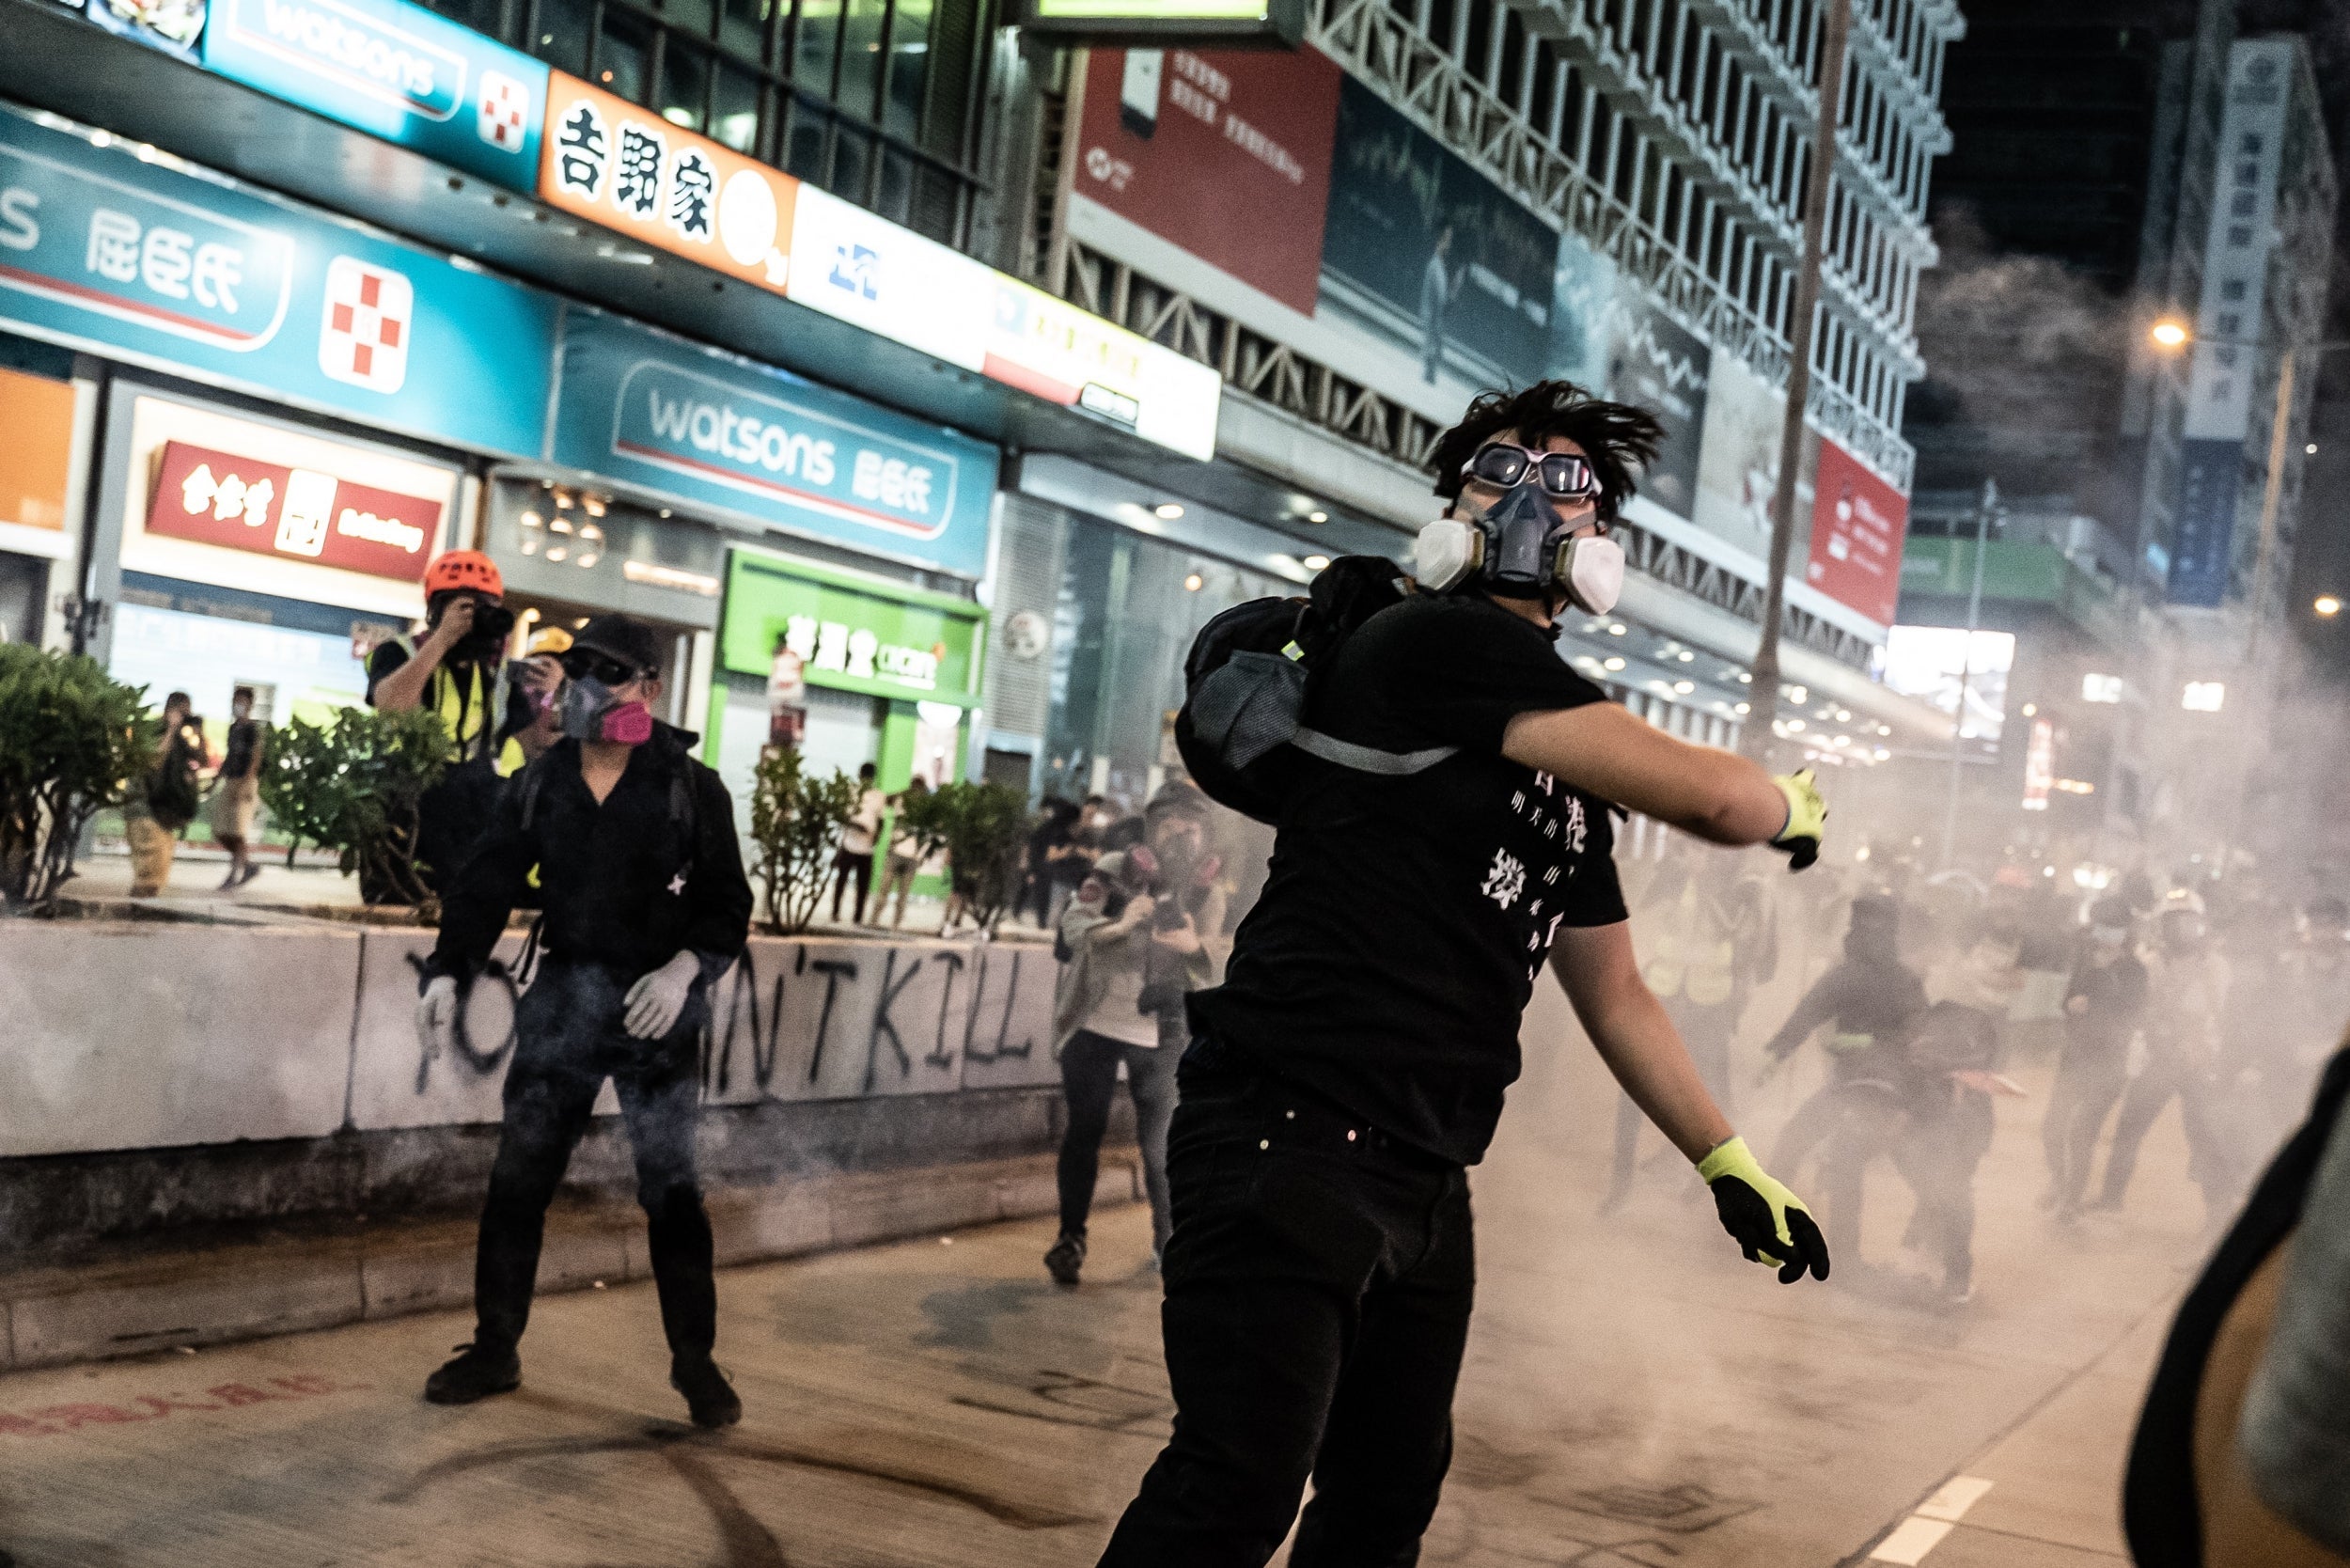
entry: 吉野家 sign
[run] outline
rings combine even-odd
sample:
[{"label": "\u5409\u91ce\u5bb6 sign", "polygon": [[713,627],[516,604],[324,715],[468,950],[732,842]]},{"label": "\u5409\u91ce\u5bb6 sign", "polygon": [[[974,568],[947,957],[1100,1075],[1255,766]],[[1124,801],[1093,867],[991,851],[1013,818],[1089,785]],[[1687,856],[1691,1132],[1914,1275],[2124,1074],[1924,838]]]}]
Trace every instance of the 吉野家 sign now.
[{"label": "\u5409\u91ce\u5bb6 sign", "polygon": [[1295,49],[1304,36],[1306,0],[1016,0],[1009,20],[1033,34],[1065,43],[1214,43],[1225,49],[1257,44]]},{"label": "\u5409\u91ce\u5bb6 sign", "polygon": [[147,532],[409,582],[420,581],[440,528],[442,506],[434,501],[345,480],[317,470],[288,467],[172,440],[162,450],[146,524]]},{"label": "\u5409\u91ce\u5bb6 sign", "polygon": [[785,292],[790,279],[790,247],[798,181],[613,94],[561,72],[550,72],[537,191],[546,202],[653,246],[777,293]]},{"label": "\u5409\u91ce\u5bb6 sign", "polygon": [[404,0],[213,0],[202,53],[207,69],[516,191],[535,189],[549,70],[543,63]]}]

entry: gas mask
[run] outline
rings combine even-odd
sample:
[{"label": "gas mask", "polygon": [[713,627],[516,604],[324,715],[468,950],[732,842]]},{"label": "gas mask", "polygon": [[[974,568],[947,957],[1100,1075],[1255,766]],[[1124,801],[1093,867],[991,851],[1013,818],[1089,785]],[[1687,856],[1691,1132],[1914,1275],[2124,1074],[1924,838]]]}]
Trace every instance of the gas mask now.
[{"label": "gas mask", "polygon": [[1590,614],[1609,614],[1620,598],[1626,566],[1621,545],[1604,535],[1571,536],[1568,525],[1536,477],[1529,472],[1528,478],[1509,488],[1480,518],[1442,518],[1422,527],[1415,545],[1415,576],[1424,590],[1446,593],[1475,580],[1487,593],[1507,598],[1543,598],[1562,587],[1570,603]]},{"label": "gas mask", "polygon": [[562,730],[567,737],[583,741],[602,741],[632,745],[641,745],[650,738],[654,719],[643,701],[618,699],[611,688],[591,676],[571,679],[564,687],[559,706]]}]

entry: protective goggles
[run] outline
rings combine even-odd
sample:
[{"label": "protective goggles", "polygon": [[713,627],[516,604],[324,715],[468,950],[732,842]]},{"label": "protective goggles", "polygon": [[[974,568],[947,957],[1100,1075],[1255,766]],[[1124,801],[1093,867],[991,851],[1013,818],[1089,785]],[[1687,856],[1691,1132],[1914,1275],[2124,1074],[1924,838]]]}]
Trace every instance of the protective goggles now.
[{"label": "protective goggles", "polygon": [[1532,471],[1544,493],[1560,499],[1596,498],[1602,488],[1590,461],[1576,454],[1537,452],[1516,445],[1496,441],[1479,447],[1467,463],[1464,477],[1506,490],[1527,480]]},{"label": "protective goggles", "polygon": [[558,661],[567,678],[574,681],[593,680],[608,688],[618,688],[640,678],[643,672],[633,665],[591,650],[575,649],[563,653]]}]

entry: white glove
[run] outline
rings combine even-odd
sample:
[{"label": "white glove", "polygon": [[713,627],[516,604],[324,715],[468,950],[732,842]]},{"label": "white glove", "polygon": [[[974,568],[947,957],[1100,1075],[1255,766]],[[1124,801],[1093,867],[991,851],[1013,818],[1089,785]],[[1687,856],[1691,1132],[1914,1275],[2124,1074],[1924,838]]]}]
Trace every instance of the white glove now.
[{"label": "white glove", "polygon": [[645,975],[631,987],[624,999],[624,1024],[629,1034],[639,1039],[653,1039],[668,1034],[682,1011],[694,982],[700,975],[700,961],[691,950],[682,950],[660,968]]},{"label": "white glove", "polygon": [[455,1026],[459,1009],[459,987],[455,977],[443,975],[430,980],[416,1007],[415,1021],[419,1043],[428,1058],[435,1058],[454,1047]]}]

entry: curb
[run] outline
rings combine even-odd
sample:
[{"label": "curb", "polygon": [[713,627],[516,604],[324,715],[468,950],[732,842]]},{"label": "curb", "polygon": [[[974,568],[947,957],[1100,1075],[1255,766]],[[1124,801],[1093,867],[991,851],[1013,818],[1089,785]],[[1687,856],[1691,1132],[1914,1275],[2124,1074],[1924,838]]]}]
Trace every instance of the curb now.
[{"label": "curb", "polygon": [[[469,1219],[403,1223],[348,1237],[259,1241],[118,1263],[0,1275],[0,1371],[21,1371],[300,1332],[468,1306],[472,1298],[474,1226]],[[718,1266],[741,1266],[1056,1213],[1055,1156],[1037,1155],[897,1171],[821,1177],[762,1189],[723,1189],[707,1195]],[[650,1278],[642,1215],[634,1208],[557,1209],[549,1214],[537,1289],[542,1294]],[[1095,1203],[1110,1208],[1142,1200],[1138,1155],[1130,1148],[1104,1151]]]}]

